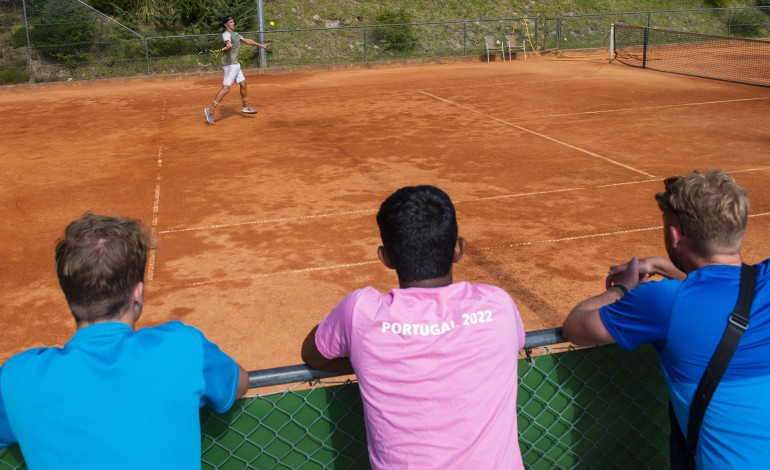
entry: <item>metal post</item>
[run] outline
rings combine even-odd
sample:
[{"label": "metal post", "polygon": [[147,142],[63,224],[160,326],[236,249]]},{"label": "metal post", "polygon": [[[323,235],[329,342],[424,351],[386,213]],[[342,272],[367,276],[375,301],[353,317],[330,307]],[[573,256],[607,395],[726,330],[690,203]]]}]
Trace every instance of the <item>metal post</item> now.
[{"label": "metal post", "polygon": [[645,28],[644,33],[643,59],[643,67],[641,67],[646,69],[647,56],[649,40],[649,36],[650,28]]},{"label": "metal post", "polygon": [[149,48],[147,40],[147,38],[143,38],[143,42],[145,50],[145,54],[147,66],[147,71],[148,75],[151,75],[150,63],[149,52]]},{"label": "metal post", "polygon": [[32,50],[31,45],[29,30],[29,26],[26,5],[26,0],[23,0],[23,12],[25,28],[27,44],[28,60],[29,79],[30,83],[35,83],[34,74],[31,50]]},{"label": "metal post", "polygon": [[[257,8],[259,39],[260,44],[265,42],[264,25],[263,4],[263,0],[257,0]],[[259,48],[259,60],[260,68],[264,69],[267,65],[266,58],[266,52],[264,48]]]},{"label": "metal post", "polygon": [[610,33],[610,39],[609,58],[609,62],[612,63],[614,58],[614,52],[615,44],[614,46],[615,30],[615,23],[611,24]]},{"label": "metal post", "polygon": [[467,22],[463,22],[463,56],[467,55]]}]

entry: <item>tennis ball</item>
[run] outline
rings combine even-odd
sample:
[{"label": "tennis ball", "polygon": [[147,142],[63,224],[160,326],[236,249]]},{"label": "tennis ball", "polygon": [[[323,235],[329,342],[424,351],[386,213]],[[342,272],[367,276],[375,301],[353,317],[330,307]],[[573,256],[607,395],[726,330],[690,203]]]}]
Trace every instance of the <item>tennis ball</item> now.
[{"label": "tennis ball", "polygon": [[271,26],[275,26],[275,23],[272,21],[270,21],[269,24]]}]

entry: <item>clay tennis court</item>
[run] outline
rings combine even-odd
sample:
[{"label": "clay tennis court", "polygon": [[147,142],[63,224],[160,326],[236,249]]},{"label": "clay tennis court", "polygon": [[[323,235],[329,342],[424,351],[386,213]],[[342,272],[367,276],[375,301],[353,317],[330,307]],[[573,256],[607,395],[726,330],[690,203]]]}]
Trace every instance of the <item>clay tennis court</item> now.
[{"label": "clay tennis court", "polygon": [[444,188],[456,203],[461,233],[469,242],[468,255],[455,267],[455,279],[501,285],[516,299],[528,331],[558,326],[576,302],[601,291],[607,267],[635,255],[662,254],[661,219],[653,198],[665,177],[713,167],[729,171],[750,190],[752,209],[743,257],[752,263],[770,257],[770,89],[641,70],[602,60],[544,60],[530,56],[530,60],[404,65],[390,67],[247,74],[252,105],[261,111],[255,116],[242,115],[236,88],[223,101],[215,127],[206,125],[203,112],[221,82],[220,74],[27,86],[0,89],[2,171],[2,254],[0,362],[28,347],[66,343],[75,328],[54,273],[53,247],[67,223],[87,211],[140,218],[157,234],[158,244],[147,269],[147,300],[140,326],[150,326],[176,318],[198,327],[250,370],[298,364],[300,343],[308,331],[350,290],[369,284],[385,291],[396,285],[396,276],[377,261],[378,233],[374,217],[381,201],[400,186],[428,183]]}]

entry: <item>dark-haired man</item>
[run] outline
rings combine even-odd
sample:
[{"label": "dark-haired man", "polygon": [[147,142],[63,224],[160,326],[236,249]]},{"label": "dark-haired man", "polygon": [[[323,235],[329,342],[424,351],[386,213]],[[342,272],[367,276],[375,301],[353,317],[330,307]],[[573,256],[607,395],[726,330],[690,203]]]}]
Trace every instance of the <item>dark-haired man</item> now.
[{"label": "dark-haired man", "polygon": [[232,16],[224,16],[221,21],[224,31],[222,34],[222,40],[224,45],[221,60],[224,74],[223,85],[217,93],[210,107],[203,108],[208,124],[214,125],[215,121],[214,118],[215,112],[220,102],[229,91],[233,83],[238,83],[240,87],[240,93],[242,101],[242,112],[248,114],[254,114],[258,111],[248,105],[248,94],[247,83],[238,60],[238,56],[241,43],[251,46],[258,47],[265,49],[271,44],[269,43],[262,44],[247,38],[245,38],[235,31],[235,22]]},{"label": "dark-haired man", "polygon": [[339,303],[308,335],[302,347],[302,359],[312,368],[356,373],[363,399],[370,460],[374,469],[417,468],[456,469],[523,469],[518,440],[516,408],[518,351],[523,347],[525,335],[517,307],[507,293],[490,285],[453,282],[452,265],[462,257],[467,242],[459,236],[455,211],[449,196],[431,185],[401,188],[383,202],[377,215],[382,244],[377,251],[382,264],[398,273],[399,287],[383,294],[371,287],[356,290]]},{"label": "dark-haired man", "polygon": [[[694,172],[682,177],[667,178],[664,183],[665,191],[655,195],[662,213],[664,242],[669,257],[634,258],[622,265],[612,266],[606,281],[606,291],[578,304],[564,321],[563,335],[575,344],[618,343],[623,349],[632,350],[644,343],[650,343],[655,347],[668,383],[670,398],[679,426],[686,437],[691,405],[696,389],[723,334],[738,297],[742,262],[740,252],[749,212],[747,191],[726,173],[712,169],[704,173]],[[770,400],[770,288],[769,260],[757,264],[757,282],[748,326],[706,410],[697,442],[695,464],[698,469],[753,469],[766,468],[770,459]],[[655,274],[668,279],[644,283]]]},{"label": "dark-haired man", "polygon": [[217,412],[225,412],[248,388],[247,372],[195,328],[175,321],[150,328],[135,329],[144,305],[144,275],[150,238],[138,220],[87,214],[67,226],[64,236],[56,245],[56,268],[59,282],[76,323],[77,332],[63,347],[34,348],[12,357],[0,369],[0,448],[18,443],[29,469],[138,469],[201,468],[200,407],[206,405]]}]

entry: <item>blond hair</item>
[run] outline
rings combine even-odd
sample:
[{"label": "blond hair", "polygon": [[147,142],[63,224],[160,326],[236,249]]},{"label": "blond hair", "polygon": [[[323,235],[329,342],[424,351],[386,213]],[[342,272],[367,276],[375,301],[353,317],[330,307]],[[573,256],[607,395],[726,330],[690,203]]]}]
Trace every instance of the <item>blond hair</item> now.
[{"label": "blond hair", "polygon": [[749,210],[748,192],[728,174],[719,170],[709,170],[704,173],[694,172],[682,177],[670,178],[665,191],[656,195],[658,205],[665,215],[676,220],[684,233],[694,244],[695,249],[702,255],[727,254],[737,253],[741,250],[742,239],[746,229]]}]

